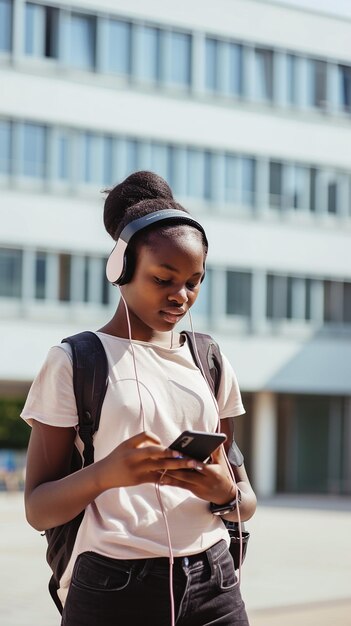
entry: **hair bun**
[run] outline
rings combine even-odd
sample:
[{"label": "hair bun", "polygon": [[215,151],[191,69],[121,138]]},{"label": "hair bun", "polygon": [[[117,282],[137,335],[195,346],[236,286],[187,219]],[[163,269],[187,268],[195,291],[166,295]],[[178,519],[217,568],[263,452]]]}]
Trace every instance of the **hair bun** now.
[{"label": "hair bun", "polygon": [[152,172],[146,171],[139,171],[132,174],[109,191],[104,204],[104,224],[107,232],[115,239],[121,222],[123,222],[126,215],[131,207],[143,201],[153,199],[161,199],[173,202],[173,196],[172,191],[167,182],[160,176]]}]

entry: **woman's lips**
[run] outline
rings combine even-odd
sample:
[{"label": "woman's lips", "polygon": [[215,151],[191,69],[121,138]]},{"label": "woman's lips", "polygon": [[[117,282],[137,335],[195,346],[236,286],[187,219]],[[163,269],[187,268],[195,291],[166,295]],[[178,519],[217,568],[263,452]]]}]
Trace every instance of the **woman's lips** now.
[{"label": "woman's lips", "polygon": [[165,309],[160,312],[164,320],[170,323],[176,323],[186,312],[185,310],[181,309]]}]

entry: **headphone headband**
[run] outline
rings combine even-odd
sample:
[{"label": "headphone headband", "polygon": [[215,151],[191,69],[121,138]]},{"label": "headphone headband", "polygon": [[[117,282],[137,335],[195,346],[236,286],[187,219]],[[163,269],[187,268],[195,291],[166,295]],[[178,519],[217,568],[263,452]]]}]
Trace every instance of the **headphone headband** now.
[{"label": "headphone headband", "polygon": [[191,225],[201,232],[207,244],[207,240],[205,232],[199,222],[183,211],[175,209],[163,209],[165,210],[156,211],[136,219],[130,222],[125,226],[120,234],[115,246],[111,253],[107,262],[106,271],[107,279],[113,284],[117,285],[122,283],[126,275],[126,252],[128,244],[134,235],[141,230],[150,226],[159,221],[182,222]]}]

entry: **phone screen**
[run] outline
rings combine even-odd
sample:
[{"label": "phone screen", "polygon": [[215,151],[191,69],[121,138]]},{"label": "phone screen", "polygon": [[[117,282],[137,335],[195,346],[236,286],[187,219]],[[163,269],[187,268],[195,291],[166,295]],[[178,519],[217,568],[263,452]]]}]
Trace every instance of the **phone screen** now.
[{"label": "phone screen", "polygon": [[169,447],[169,448],[184,454],[184,455],[202,462],[206,461],[210,456],[227,438],[225,434],[221,433],[210,433],[199,431],[191,431],[189,430],[182,433]]}]

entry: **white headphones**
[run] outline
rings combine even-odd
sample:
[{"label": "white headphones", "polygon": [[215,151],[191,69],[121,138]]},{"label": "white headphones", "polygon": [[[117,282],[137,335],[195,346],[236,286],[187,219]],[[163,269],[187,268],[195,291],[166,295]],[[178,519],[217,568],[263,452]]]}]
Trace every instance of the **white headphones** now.
[{"label": "white headphones", "polygon": [[108,259],[106,269],[106,274],[108,281],[115,285],[125,284],[129,280],[127,271],[126,254],[127,248],[130,241],[135,234],[141,230],[159,221],[182,222],[186,223],[198,229],[202,234],[207,246],[207,240],[205,232],[202,226],[188,214],[183,211],[174,209],[165,209],[159,211],[153,212],[132,221],[126,225],[120,234],[115,246]]}]

